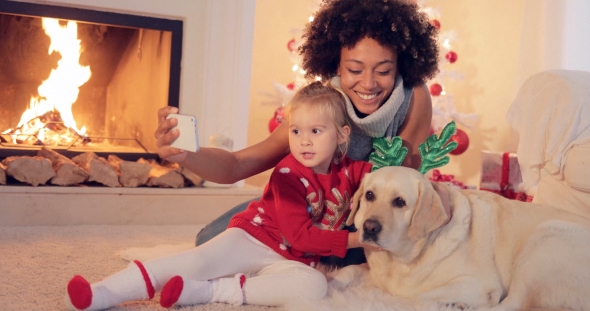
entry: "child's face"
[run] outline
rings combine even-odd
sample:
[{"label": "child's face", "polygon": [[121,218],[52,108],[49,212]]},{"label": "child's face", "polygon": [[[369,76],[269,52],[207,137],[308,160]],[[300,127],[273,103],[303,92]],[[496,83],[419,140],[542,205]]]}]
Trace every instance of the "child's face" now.
[{"label": "child's face", "polygon": [[305,166],[310,168],[317,174],[327,174],[334,156],[337,146],[345,141],[345,137],[339,137],[338,131],[334,122],[327,113],[319,114],[317,110],[309,107],[310,106],[305,104],[290,113],[289,122],[289,142],[290,150],[296,159]]}]

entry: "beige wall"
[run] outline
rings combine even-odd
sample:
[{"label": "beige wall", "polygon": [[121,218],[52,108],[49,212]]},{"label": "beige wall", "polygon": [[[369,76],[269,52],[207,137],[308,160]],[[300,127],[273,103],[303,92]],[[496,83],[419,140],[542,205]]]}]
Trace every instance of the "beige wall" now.
[{"label": "beige wall", "polygon": [[[473,130],[465,129],[471,140],[469,149],[461,155],[451,157],[451,163],[440,170],[444,173],[454,174],[456,179],[474,186],[478,186],[480,167],[480,150],[506,151],[511,143],[511,131],[504,117],[518,88],[515,84],[523,16],[524,0],[471,1],[467,0],[431,0],[424,2],[426,6],[440,9],[440,19],[442,30],[453,29],[459,36],[457,41],[453,42],[453,49],[458,55],[458,61],[452,65],[445,66],[449,70],[458,70],[465,76],[463,81],[447,81],[447,93],[454,95],[457,111],[465,113],[477,113],[480,119]],[[292,36],[292,28],[303,27],[315,6],[315,0],[295,1],[258,0],[256,6],[254,44],[248,140],[249,146],[258,142],[268,136],[267,123],[276,107],[262,104],[267,99],[260,95],[259,91],[273,92],[272,81],[286,84],[294,80],[286,44]],[[268,179],[269,171],[246,180],[248,184],[263,185]]]},{"label": "beige wall", "polygon": [[[274,112],[278,106],[268,104],[269,98],[260,93],[264,92],[274,94],[273,81],[285,85],[291,83],[295,77],[291,69],[293,63],[290,59],[287,44],[299,30],[303,28],[317,6],[315,0],[300,0],[296,1],[278,0],[257,0],[256,4],[254,38],[252,64],[252,73],[248,133],[248,145],[252,145],[261,141],[269,135],[268,123]],[[270,175],[270,170],[245,180],[247,184],[262,186],[267,182]]]}]

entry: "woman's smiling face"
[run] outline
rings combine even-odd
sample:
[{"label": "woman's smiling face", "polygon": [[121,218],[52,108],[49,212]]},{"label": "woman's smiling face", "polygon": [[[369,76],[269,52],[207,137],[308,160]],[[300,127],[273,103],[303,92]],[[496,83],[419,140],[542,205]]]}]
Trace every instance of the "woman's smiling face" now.
[{"label": "woman's smiling face", "polygon": [[339,66],[337,72],[341,79],[341,88],[361,114],[368,115],[376,111],[389,97],[393,90],[397,71],[397,65],[398,55],[396,51],[391,48],[380,45],[376,40],[369,38],[362,38],[352,49],[342,48]]}]

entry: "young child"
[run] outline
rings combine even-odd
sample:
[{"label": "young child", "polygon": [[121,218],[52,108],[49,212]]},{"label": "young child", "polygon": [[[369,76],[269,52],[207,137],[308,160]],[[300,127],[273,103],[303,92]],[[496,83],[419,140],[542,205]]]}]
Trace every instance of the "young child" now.
[{"label": "young child", "polygon": [[348,146],[350,130],[346,116],[343,96],[331,87],[315,82],[300,89],[286,108],[286,119],[288,123],[290,154],[277,164],[260,200],[252,202],[245,211],[235,215],[230,222],[227,230],[205,244],[179,254],[142,263],[134,260],[126,269],[91,285],[80,275],[73,276],[67,287],[66,304],[71,310],[101,310],[129,300],[151,299],[156,291],[162,289],[160,304],[164,307],[220,302],[235,304],[282,305],[291,299],[322,299],[327,291],[327,281],[324,275],[315,268],[321,256],[333,255],[343,257],[348,248],[359,247],[358,233],[339,230],[349,212],[350,199],[364,174],[370,171],[371,163],[351,160],[345,156]]}]

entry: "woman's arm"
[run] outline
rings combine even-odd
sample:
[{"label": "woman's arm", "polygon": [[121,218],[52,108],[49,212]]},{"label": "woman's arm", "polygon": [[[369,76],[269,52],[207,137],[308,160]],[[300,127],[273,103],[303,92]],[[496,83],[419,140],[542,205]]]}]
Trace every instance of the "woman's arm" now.
[{"label": "woman's arm", "polygon": [[202,148],[196,153],[183,151],[176,148],[170,147],[170,143],[179,135],[177,130],[170,131],[170,128],[177,124],[176,120],[167,120],[166,116],[179,110],[174,107],[164,107],[158,111],[159,126],[155,134],[159,148],[158,153],[160,157],[179,164],[205,179],[213,182],[230,184],[262,172],[274,166],[289,153],[288,138],[288,130],[285,124],[280,125],[264,140],[254,145],[238,151],[232,152],[216,148]]},{"label": "woman's arm", "polygon": [[425,141],[430,132],[432,116],[432,103],[428,88],[424,83],[414,88],[406,117],[398,133],[398,135],[402,138],[404,146],[408,148],[408,153],[402,164],[404,166],[418,169],[421,163],[421,160],[418,148],[419,144]]}]

